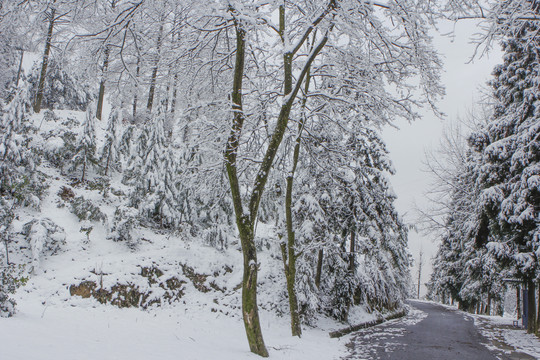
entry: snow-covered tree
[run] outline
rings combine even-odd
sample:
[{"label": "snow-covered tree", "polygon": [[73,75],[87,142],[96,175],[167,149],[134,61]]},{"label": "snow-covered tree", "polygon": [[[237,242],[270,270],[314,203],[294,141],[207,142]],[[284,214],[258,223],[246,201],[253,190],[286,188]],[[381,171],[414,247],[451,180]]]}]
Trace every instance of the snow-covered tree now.
[{"label": "snow-covered tree", "polygon": [[95,113],[95,107],[92,102],[87,108],[85,118],[78,148],[77,147],[76,153],[72,160],[70,170],[74,172],[77,168],[82,167],[81,174],[81,182],[83,182],[89,168],[97,163],[96,158],[96,143],[95,120],[96,122]]},{"label": "snow-covered tree", "polygon": [[122,118],[122,109],[118,107],[114,107],[109,114],[108,125],[105,136],[105,140],[103,146],[100,151],[99,162],[103,169],[105,175],[107,175],[110,170],[119,170],[120,161],[119,142],[119,132],[120,122]]},{"label": "snow-covered tree", "polygon": [[168,114],[162,105],[154,121],[146,123],[136,141],[136,151],[130,158],[126,175],[124,179],[126,183],[134,185],[134,189],[131,199],[132,206],[137,207],[142,218],[150,220],[162,227],[173,227],[178,225],[181,218],[178,210],[180,202],[178,198],[177,178],[178,170],[175,151],[173,147],[169,145],[170,139],[165,133],[165,121]]},{"label": "snow-covered tree", "polygon": [[35,157],[31,150],[30,145],[31,138],[29,137],[30,126],[28,122],[29,110],[31,107],[29,98],[28,85],[24,83],[15,92],[15,94],[9,103],[2,109],[0,127],[1,131],[0,138],[0,193],[8,199],[15,199],[16,202],[23,205],[32,205],[39,206],[39,196],[41,195],[42,185],[38,179],[40,175],[35,171]]},{"label": "snow-covered tree", "polygon": [[[46,79],[44,80],[40,107],[42,109],[66,109],[84,111],[89,105],[93,98],[88,80],[83,70],[74,68],[68,65],[70,61],[75,61],[72,59],[60,59],[50,58],[48,62]],[[27,80],[31,83],[31,92],[35,94],[38,90],[40,77],[39,68],[37,65],[32,68]]]},{"label": "snow-covered tree", "polygon": [[[534,282],[539,275],[540,226],[538,221],[540,202],[540,114],[537,108],[540,97],[538,86],[539,66],[540,56],[537,51],[540,41],[536,34],[540,28],[540,23],[523,19],[504,29],[502,46],[504,53],[504,63],[494,69],[494,79],[491,83],[494,92],[495,104],[494,113],[485,128],[472,135],[471,140],[476,148],[482,155],[479,182],[482,188],[481,203],[484,216],[488,219],[484,223],[484,240],[489,248],[500,260],[504,266],[513,270],[515,275],[526,282],[530,293],[535,294]],[[531,315],[528,332],[534,332],[536,324],[535,317],[534,295],[530,296]],[[540,5],[535,0],[522,3],[537,17],[540,13]]]}]

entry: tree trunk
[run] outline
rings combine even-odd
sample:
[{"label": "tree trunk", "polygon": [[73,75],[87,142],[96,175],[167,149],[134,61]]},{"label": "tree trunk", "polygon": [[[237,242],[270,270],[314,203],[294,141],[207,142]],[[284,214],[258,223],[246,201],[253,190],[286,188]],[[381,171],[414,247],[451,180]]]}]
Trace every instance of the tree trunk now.
[{"label": "tree trunk", "polygon": [[488,292],[487,302],[486,307],[486,315],[491,315],[491,292]]},{"label": "tree trunk", "polygon": [[[245,50],[245,31],[241,23],[236,17],[236,11],[231,5],[229,11],[233,16],[234,25],[236,34],[236,51],[233,81],[232,104],[233,122],[227,143],[224,156],[237,225],[240,235],[244,260],[244,272],[242,296],[242,303],[244,322],[247,336],[251,351],[266,358],[268,354],[261,332],[256,299],[257,274],[258,268],[254,238],[254,230],[261,199],[276,155],[278,151],[288,124],[290,111],[310,66],[328,41],[328,30],[307,59],[304,66],[297,76],[297,83],[288,96],[284,98],[276,123],[274,132],[269,139],[266,151],[261,162],[253,183],[253,187],[249,199],[247,215],[244,214],[241,191],[237,171],[237,157],[241,134],[245,118],[242,105],[242,82],[244,74]],[[295,49],[302,45],[312,29],[310,26]],[[332,1],[329,7],[333,9],[336,5]],[[316,21],[320,22],[324,16],[320,16]],[[292,60],[293,53],[289,53]],[[323,15],[329,13],[324,11]]]},{"label": "tree trunk", "polygon": [[517,320],[521,319],[522,314],[521,313],[521,294],[520,287],[519,284],[516,288],[516,304]]},{"label": "tree trunk", "polygon": [[22,71],[22,67],[24,54],[24,50],[20,49],[21,53],[20,58],[18,70],[16,80],[16,87],[18,87],[19,82]]},{"label": "tree trunk", "polygon": [[536,285],[538,286],[537,309],[538,313],[537,314],[536,332],[540,337],[540,282]]},{"label": "tree trunk", "polygon": [[242,83],[244,72],[245,50],[245,32],[235,20],[236,38],[236,52],[232,96],[233,124],[225,152],[225,163],[228,176],[235,213],[236,221],[240,236],[243,258],[242,307],[242,311],[245,329],[250,349],[254,353],[264,357],[268,357],[268,352],[264,343],[258,314],[257,299],[257,278],[258,270],[257,257],[254,239],[254,226],[256,219],[256,214],[251,214],[254,218],[244,215],[240,186],[238,181],[236,161],[240,135],[244,121],[242,102]]},{"label": "tree trunk", "polygon": [[251,222],[247,217],[243,217],[243,224],[239,227],[243,253],[244,267],[242,287],[242,308],[244,323],[249,345],[252,352],[263,357],[268,357],[268,352],[265,345],[260,325],[257,301],[257,286],[258,266],[256,249],[254,239],[254,228]]},{"label": "tree trunk", "polygon": [[287,178],[285,205],[286,217],[287,239],[287,250],[283,249],[283,256],[289,301],[291,320],[291,330],[292,336],[301,336],[301,328],[295,284],[296,274],[295,234],[293,229],[292,214],[292,197],[294,174],[298,160],[301,140],[301,135],[299,132],[294,150],[292,170]]},{"label": "tree trunk", "polygon": [[102,68],[102,77],[100,83],[98,99],[96,111],[96,118],[99,120],[103,119],[102,118],[102,112],[104,100],[105,88],[106,75],[109,61],[109,54],[110,50],[108,45],[107,45],[104,51],[104,58]]},{"label": "tree trunk", "polygon": [[318,254],[317,266],[315,278],[315,284],[318,290],[319,288],[320,290],[320,285],[322,272],[323,258],[323,249],[319,249]]},{"label": "tree trunk", "polygon": [[166,89],[165,94],[164,107],[164,111],[167,112],[169,111],[169,96],[171,88],[171,81],[172,69],[172,65],[170,65],[168,70],[167,81]]},{"label": "tree trunk", "polygon": [[176,103],[177,93],[178,73],[176,71],[175,71],[173,83],[173,87],[171,101],[171,108],[170,113],[174,114],[175,112]]},{"label": "tree trunk", "polygon": [[162,43],[163,27],[163,20],[161,20],[160,25],[157,41],[156,52],[156,57],[154,63],[153,69],[152,70],[151,79],[148,98],[147,107],[148,112],[150,113],[152,109],[154,100],[157,77],[158,68],[160,57],[160,52]]},{"label": "tree trunk", "polygon": [[85,157],[83,162],[83,166],[81,179],[80,181],[81,183],[84,182],[85,177],[86,173],[87,161],[87,152],[85,149],[85,153],[84,155]]},{"label": "tree trunk", "polygon": [[355,259],[354,255],[356,246],[355,241],[355,231],[351,229],[350,239],[349,258],[349,273],[350,271],[352,275],[353,274],[355,270]]},{"label": "tree trunk", "polygon": [[133,116],[135,119],[137,112],[138,92],[138,84],[140,73],[140,64],[141,60],[139,55],[137,58],[136,69],[136,81],[134,93],[133,106]]},{"label": "tree trunk", "polygon": [[[285,203],[287,235],[287,251],[283,250],[283,257],[286,279],[290,310],[291,322],[291,335],[301,337],[301,329],[298,305],[295,286],[296,272],[295,234],[293,230],[292,217],[292,201],[293,175],[296,164],[293,164],[293,170],[287,178],[287,186]],[[297,154],[299,150],[300,144],[297,138],[297,143],[295,146],[295,158],[294,162],[297,162],[298,158]]]},{"label": "tree trunk", "polygon": [[7,236],[7,232],[6,230],[4,241],[5,246],[6,260],[6,265],[10,265],[9,257],[8,242]]},{"label": "tree trunk", "polygon": [[[292,336],[301,336],[302,331],[295,284],[296,274],[296,254],[295,250],[296,244],[295,237],[295,233],[293,229],[292,208],[292,198],[294,178],[299,159],[303,129],[305,125],[305,108],[307,97],[302,98],[302,115],[299,122],[293,153],[291,170],[286,180],[285,210],[286,214],[287,242],[286,250],[282,247],[283,256],[289,302],[291,321],[291,332]],[[286,96],[290,94],[292,90],[292,53],[286,52],[283,57],[284,67],[284,95]],[[280,35],[285,47],[285,8],[282,4],[279,8],[280,14]],[[308,94],[310,79],[309,67],[305,79],[304,94]]]},{"label": "tree trunk", "polygon": [[55,21],[55,10],[53,7],[50,14],[49,25],[46,40],[44,53],[42,63],[39,82],[34,105],[34,112],[39,113],[41,109],[41,105],[43,97],[44,88],[46,75],[49,59],[52,42],[52,38]]},{"label": "tree trunk", "polygon": [[527,329],[527,333],[535,334],[536,330],[536,308],[535,289],[535,285],[533,280],[528,280],[527,284],[528,292],[528,306]]},{"label": "tree trunk", "polygon": [[423,251],[421,247],[419,255],[418,270],[418,275],[417,294],[417,299],[420,299],[421,282],[421,278],[423,262]]}]

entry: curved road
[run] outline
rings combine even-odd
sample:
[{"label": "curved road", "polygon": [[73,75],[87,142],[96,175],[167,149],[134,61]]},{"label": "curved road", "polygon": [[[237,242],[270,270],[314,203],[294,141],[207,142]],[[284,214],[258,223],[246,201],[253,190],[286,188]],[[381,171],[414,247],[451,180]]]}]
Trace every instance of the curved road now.
[{"label": "curved road", "polygon": [[467,317],[456,311],[435,304],[411,301],[412,308],[410,314],[405,318],[392,321],[353,334],[351,341],[348,346],[350,355],[344,359],[378,359],[421,360],[443,360],[468,359],[481,360],[512,359],[500,353],[492,353],[482,344],[488,341],[480,335],[471,318]]}]

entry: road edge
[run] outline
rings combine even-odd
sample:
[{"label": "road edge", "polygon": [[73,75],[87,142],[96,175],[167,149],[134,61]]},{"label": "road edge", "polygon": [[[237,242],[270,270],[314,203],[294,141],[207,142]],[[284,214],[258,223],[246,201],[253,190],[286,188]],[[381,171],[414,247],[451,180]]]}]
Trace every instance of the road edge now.
[{"label": "road edge", "polygon": [[330,332],[329,334],[330,338],[338,338],[351,333],[359,330],[364,329],[378,325],[388,321],[406,316],[408,313],[408,309],[405,307],[397,311],[392,312],[385,316],[382,316],[374,320],[362,323],[356,325],[352,325],[342,329]]}]

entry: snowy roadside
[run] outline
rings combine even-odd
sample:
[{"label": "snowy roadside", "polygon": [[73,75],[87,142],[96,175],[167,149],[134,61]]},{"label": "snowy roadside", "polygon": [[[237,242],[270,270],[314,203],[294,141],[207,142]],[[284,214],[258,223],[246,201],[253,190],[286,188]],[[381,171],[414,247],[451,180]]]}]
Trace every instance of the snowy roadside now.
[{"label": "snowy roadside", "polygon": [[[18,299],[19,312],[15,317],[0,320],[1,358],[13,360],[49,360],[123,359],[136,360],[159,359],[163,360],[172,359],[195,360],[218,359],[225,360],[260,359],[249,351],[240,316],[231,318],[218,312],[211,312],[208,308],[190,309],[179,306],[143,311],[136,309],[121,309],[81,299],[66,302],[64,306],[58,304],[48,305],[37,298],[26,300]],[[261,315],[265,339],[272,359],[338,359],[345,353],[345,341],[328,337],[328,329],[334,325],[330,322],[320,324],[318,329],[305,328],[302,339],[290,337],[288,318],[281,318],[262,310]]]},{"label": "snowy roadside", "polygon": [[540,359],[540,338],[532,334],[527,334],[526,330],[513,326],[513,322],[514,318],[510,318],[497,316],[473,315],[468,314],[474,319],[474,323],[478,328],[482,334],[489,342],[485,345],[491,350],[497,351],[501,352],[512,359]]}]

